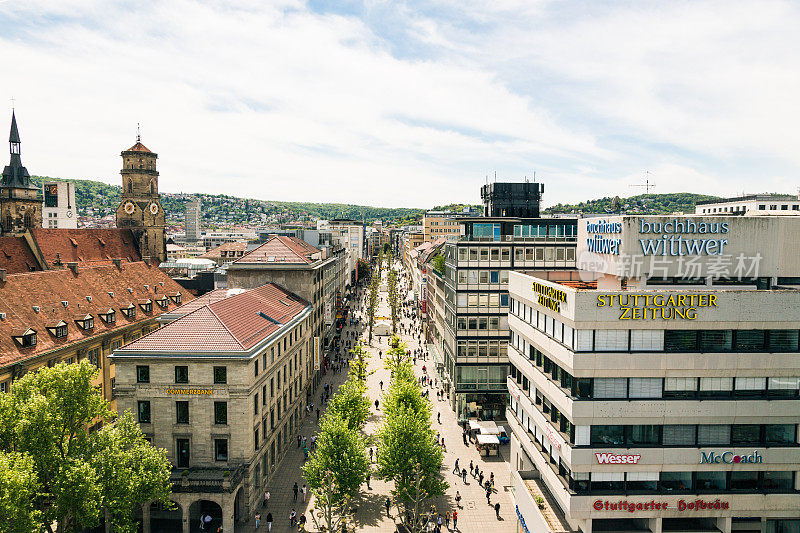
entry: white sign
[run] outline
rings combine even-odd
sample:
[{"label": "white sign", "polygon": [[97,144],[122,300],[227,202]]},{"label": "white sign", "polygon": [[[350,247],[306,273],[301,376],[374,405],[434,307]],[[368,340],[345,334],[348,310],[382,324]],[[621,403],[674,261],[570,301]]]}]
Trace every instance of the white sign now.
[{"label": "white sign", "polygon": [[327,325],[329,325],[332,323],[333,311],[333,305],[331,301],[325,303],[325,305],[324,318]]},{"label": "white sign", "polygon": [[314,339],[313,359],[314,367],[315,372],[320,370],[320,364],[321,342],[321,337],[317,336]]},{"label": "white sign", "polygon": [[641,455],[627,454],[599,453],[595,453],[598,464],[637,464],[641,457]]}]

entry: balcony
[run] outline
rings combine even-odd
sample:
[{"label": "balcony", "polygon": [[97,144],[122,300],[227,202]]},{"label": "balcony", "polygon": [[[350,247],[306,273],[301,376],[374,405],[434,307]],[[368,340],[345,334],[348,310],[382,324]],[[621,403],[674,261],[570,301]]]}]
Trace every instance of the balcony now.
[{"label": "balcony", "polygon": [[237,466],[214,468],[216,467],[201,468],[195,467],[188,469],[173,469],[169,480],[173,483],[172,492],[195,493],[232,493],[238,486],[246,471],[246,465],[242,464]]}]

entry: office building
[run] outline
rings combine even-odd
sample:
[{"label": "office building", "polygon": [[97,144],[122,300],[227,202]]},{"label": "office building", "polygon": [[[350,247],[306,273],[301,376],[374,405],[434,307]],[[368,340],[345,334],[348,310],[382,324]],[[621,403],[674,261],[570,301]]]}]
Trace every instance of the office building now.
[{"label": "office building", "polygon": [[187,243],[196,243],[201,240],[202,232],[201,222],[202,208],[202,203],[200,197],[194,197],[186,204],[185,219],[185,239]]},{"label": "office building", "polygon": [[[477,417],[489,420],[504,418],[508,395],[505,380],[508,373],[508,275],[512,270],[531,269],[546,271],[563,271],[575,268],[576,219],[522,218],[513,216],[459,217],[459,240],[445,243],[445,322],[438,330],[443,332],[439,345],[431,344],[431,350],[443,382],[452,384],[449,398],[453,409],[461,419]],[[486,213],[509,212],[528,214],[534,213],[530,196],[539,197],[528,184],[493,183],[481,189]],[[523,196],[519,206],[509,202],[506,192],[518,190],[514,185],[523,185],[522,190],[532,194]]]},{"label": "office building", "polygon": [[764,215],[775,215],[800,214],[800,195],[772,194],[753,194],[738,197],[700,201],[696,202],[695,215],[737,215],[741,216]]},{"label": "office building", "polygon": [[[578,276],[568,281],[551,281],[512,271],[509,283],[511,302],[508,319],[511,332],[508,422],[512,430],[511,457],[519,521],[530,531],[553,526],[583,531],[631,531],[788,532],[800,529],[800,447],[798,443],[800,372],[800,257],[791,245],[800,239],[800,218],[790,217],[616,216],[578,221]],[[537,507],[536,496],[543,497],[543,512]]]},{"label": "office building", "polygon": [[77,207],[75,201],[75,183],[59,181],[57,182],[46,182],[42,184],[44,202],[42,210],[42,219],[43,227],[48,228],[66,228],[77,229]]}]

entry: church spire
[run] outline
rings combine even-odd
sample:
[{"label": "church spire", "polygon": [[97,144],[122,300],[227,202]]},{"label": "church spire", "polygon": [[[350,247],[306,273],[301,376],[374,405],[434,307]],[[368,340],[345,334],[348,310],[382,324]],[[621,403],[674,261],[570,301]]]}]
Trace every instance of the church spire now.
[{"label": "church spire", "polygon": [[11,154],[20,154],[20,145],[21,143],[14,111],[12,109],[12,118],[10,134],[9,140],[10,146],[10,150]]}]

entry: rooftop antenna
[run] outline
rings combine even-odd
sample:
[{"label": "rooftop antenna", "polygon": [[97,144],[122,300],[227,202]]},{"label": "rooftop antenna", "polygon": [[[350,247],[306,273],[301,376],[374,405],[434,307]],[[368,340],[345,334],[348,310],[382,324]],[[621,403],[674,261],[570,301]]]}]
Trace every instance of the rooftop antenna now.
[{"label": "rooftop antenna", "polygon": [[494,174],[494,180],[496,184],[497,178],[497,173],[495,169]]},{"label": "rooftop antenna", "polygon": [[645,189],[647,195],[648,194],[649,194],[650,189],[656,187],[655,183],[650,183],[649,178],[650,174],[649,170],[645,170],[646,180],[645,179],[645,184],[632,184],[628,186],[633,187],[641,187]]},{"label": "rooftop antenna", "polygon": [[15,109],[15,98],[12,96],[10,100],[11,100],[12,106],[12,111],[16,110]]},{"label": "rooftop antenna", "polygon": [[137,121],[137,134],[136,138],[137,142],[140,142],[141,138],[140,133],[140,125]]}]

